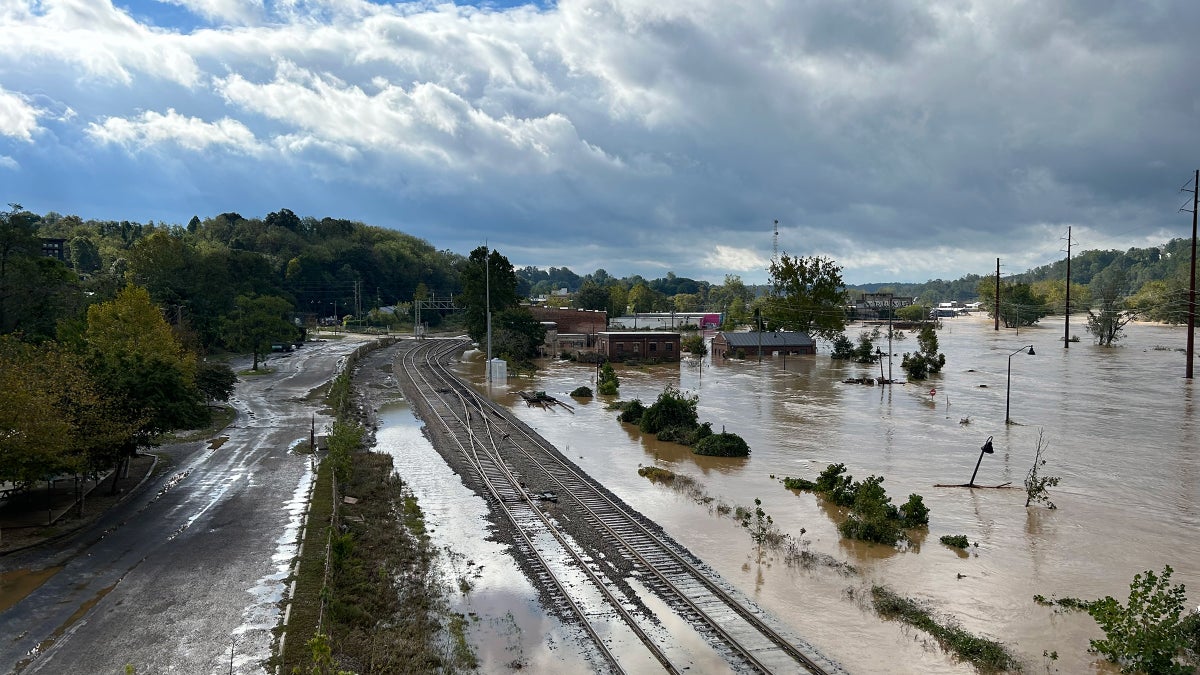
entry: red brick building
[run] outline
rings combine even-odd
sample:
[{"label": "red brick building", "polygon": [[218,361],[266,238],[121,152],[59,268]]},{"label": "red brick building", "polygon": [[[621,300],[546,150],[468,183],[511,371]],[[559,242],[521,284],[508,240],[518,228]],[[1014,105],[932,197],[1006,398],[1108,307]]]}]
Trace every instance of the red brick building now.
[{"label": "red brick building", "polygon": [[608,329],[607,312],[604,310],[588,310],[539,306],[529,306],[529,310],[538,322],[552,322],[556,324],[557,334],[585,334],[591,336]]},{"label": "red brick building", "polygon": [[611,361],[643,360],[676,361],[680,359],[681,333],[655,331],[622,331],[620,332],[602,332],[597,334],[596,351]]}]

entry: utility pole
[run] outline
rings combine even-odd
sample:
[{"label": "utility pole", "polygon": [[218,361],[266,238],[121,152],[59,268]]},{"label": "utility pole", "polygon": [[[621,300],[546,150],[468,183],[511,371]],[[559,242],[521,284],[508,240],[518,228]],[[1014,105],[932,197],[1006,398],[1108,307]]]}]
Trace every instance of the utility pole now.
[{"label": "utility pole", "polygon": [[1193,197],[1192,220],[1192,239],[1189,286],[1188,318],[1185,379],[1193,379],[1194,344],[1196,316],[1195,311],[1196,279],[1197,220],[1197,215],[1200,210],[1200,168],[1194,174],[1192,193]]},{"label": "utility pole", "polygon": [[1070,297],[1071,274],[1070,270],[1071,254],[1071,226],[1068,227],[1067,242],[1066,277],[1065,298],[1065,320],[1063,344],[1064,348],[1069,348],[1070,338],[1069,319],[1071,310]]},{"label": "utility pole", "polygon": [[485,242],[485,296],[486,318],[487,364],[486,365],[486,382],[490,385],[492,381],[492,337],[491,322],[490,299],[490,251]]},{"label": "utility pole", "polygon": [[994,314],[994,330],[999,331],[1000,315],[1000,258],[997,258],[996,268],[995,285]]}]

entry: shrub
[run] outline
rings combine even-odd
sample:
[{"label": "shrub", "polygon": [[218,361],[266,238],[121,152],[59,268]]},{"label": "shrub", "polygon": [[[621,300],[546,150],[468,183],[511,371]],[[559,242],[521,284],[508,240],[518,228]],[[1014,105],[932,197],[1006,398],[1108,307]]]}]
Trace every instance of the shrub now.
[{"label": "shrub", "polygon": [[851,538],[893,545],[906,538],[904,528],[927,525],[929,511],[920,495],[910,494],[908,501],[899,508],[892,504],[883,487],[883,477],[871,476],[860,482],[854,482],[852,477],[845,474],[845,464],[829,464],[819,475],[815,482],[799,479],[788,478],[783,481],[786,488],[810,490],[836,505],[851,508],[851,513],[838,528],[842,535]]},{"label": "shrub", "polygon": [[1090,640],[1091,648],[1121,666],[1124,673],[1139,672],[1173,674],[1192,673],[1194,669],[1176,662],[1175,658],[1188,650],[1189,642],[1181,619],[1186,599],[1185,586],[1170,586],[1172,569],[1168,564],[1160,576],[1150,570],[1135,576],[1130,586],[1130,594],[1126,606],[1109,596],[1090,604],[1087,610],[1106,634],[1103,640]]},{"label": "shrub", "polygon": [[697,356],[702,356],[708,353],[703,336],[697,333],[685,336],[681,341],[681,351],[685,351]]},{"label": "shrub", "polygon": [[749,455],[750,449],[746,441],[736,434],[723,432],[718,434],[712,434],[700,440],[695,446],[693,452],[698,455],[732,457],[744,457]]},{"label": "shrub", "polygon": [[855,357],[855,351],[853,343],[843,334],[835,337],[832,343],[831,359],[839,360],[849,360]]},{"label": "shrub", "polygon": [[797,478],[785,477],[782,481],[785,487],[789,489],[795,489],[809,491],[814,491],[817,485],[815,482],[801,478]]},{"label": "shrub", "polygon": [[572,397],[583,398],[589,398],[593,397],[593,392],[591,388],[587,386],[580,386],[571,392],[570,395]]},{"label": "shrub", "polygon": [[621,422],[633,424],[639,424],[642,417],[646,409],[639,399],[635,399],[621,406],[622,411],[618,417]]},{"label": "shrub", "polygon": [[918,494],[913,493],[909,495],[909,499],[906,503],[899,507],[900,515],[906,527],[914,527],[928,524],[928,519],[929,509],[923,503],[923,498]]},{"label": "shrub", "polygon": [[617,395],[619,387],[619,379],[615,371],[610,363],[605,363],[601,366],[597,381],[597,388],[600,394],[605,395]]},{"label": "shrub", "polygon": [[940,542],[945,545],[955,548],[964,549],[968,548],[970,544],[966,535],[944,535],[940,537]]},{"label": "shrub", "polygon": [[688,396],[669,384],[660,395],[655,403],[649,407],[641,417],[639,424],[642,431],[646,433],[656,434],[660,431],[669,427],[682,427],[688,429],[697,426],[697,408],[698,397],[694,395]]}]

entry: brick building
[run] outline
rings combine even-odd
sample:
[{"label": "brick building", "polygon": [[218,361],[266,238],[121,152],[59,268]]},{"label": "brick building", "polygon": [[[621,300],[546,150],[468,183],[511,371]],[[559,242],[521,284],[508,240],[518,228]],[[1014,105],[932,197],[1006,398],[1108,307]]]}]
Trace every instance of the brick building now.
[{"label": "brick building", "polygon": [[641,360],[678,361],[680,357],[681,333],[655,331],[621,331],[619,332],[602,332],[597,334],[596,351],[611,361]]}]

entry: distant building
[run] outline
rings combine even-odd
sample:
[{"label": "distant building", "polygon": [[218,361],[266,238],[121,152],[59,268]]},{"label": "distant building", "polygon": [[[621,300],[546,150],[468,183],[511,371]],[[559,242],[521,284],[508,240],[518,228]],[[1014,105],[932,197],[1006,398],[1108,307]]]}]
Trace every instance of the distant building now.
[{"label": "distant building", "polygon": [[660,313],[639,313],[614,318],[611,322],[611,327],[628,330],[651,329],[677,329],[686,326],[695,326],[702,330],[709,330],[718,328],[721,323],[721,314],[712,312],[664,312]]},{"label": "distant building", "polygon": [[610,361],[643,360],[678,361],[680,357],[681,334],[673,332],[653,331],[622,331],[620,332],[602,332],[597,334],[596,351]]},{"label": "distant building", "polygon": [[715,335],[712,342],[712,352],[715,358],[732,358],[740,352],[747,357],[759,356],[761,347],[761,355],[767,356],[778,355],[811,355],[816,353],[816,343],[807,333],[778,331],[726,332],[721,331]]},{"label": "distant building", "polygon": [[44,257],[54,258],[60,261],[66,262],[66,240],[58,238],[41,238],[41,252]]},{"label": "distant building", "polygon": [[607,312],[604,310],[588,310],[542,306],[529,306],[528,308],[535,319],[541,322],[553,322],[558,333],[572,333],[593,335],[608,329]]}]

